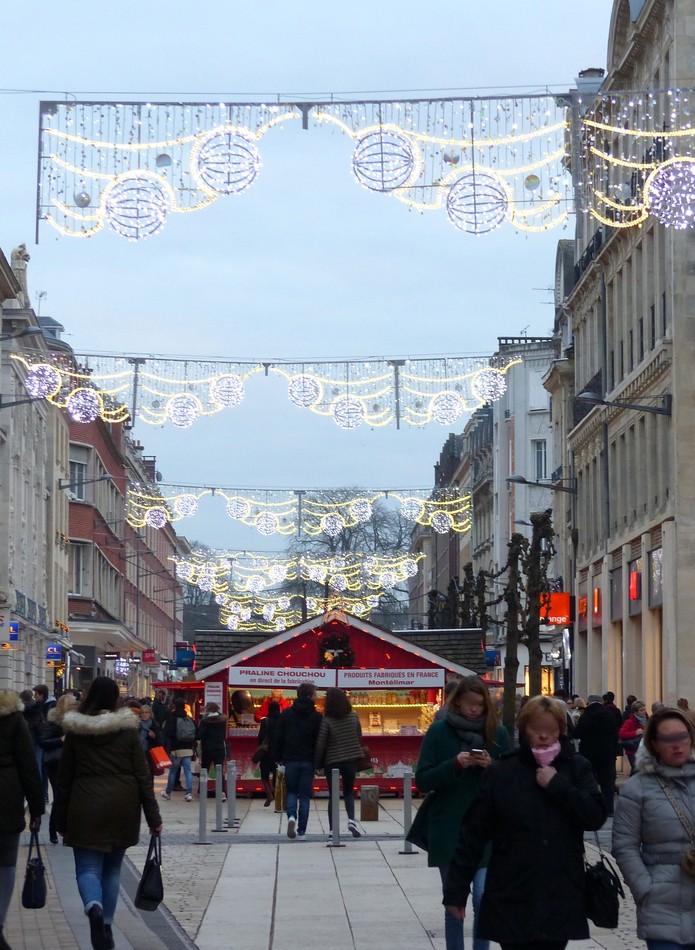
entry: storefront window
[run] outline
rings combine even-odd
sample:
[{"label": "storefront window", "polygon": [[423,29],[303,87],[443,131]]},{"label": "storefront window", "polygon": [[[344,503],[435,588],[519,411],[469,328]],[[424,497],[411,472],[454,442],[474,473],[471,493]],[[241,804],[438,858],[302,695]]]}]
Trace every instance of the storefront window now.
[{"label": "storefront window", "polygon": [[579,631],[586,631],[588,624],[588,609],[587,586],[587,582],[579,583],[577,599],[577,619]]},{"label": "storefront window", "polygon": [[641,614],[642,610],[642,575],[643,563],[641,557],[634,560],[629,563],[629,576],[628,580],[629,586],[629,615],[633,616]]},{"label": "storefront window", "polygon": [[616,621],[622,619],[623,574],[622,566],[611,571],[611,610],[610,612],[611,620]]},{"label": "storefront window", "polygon": [[649,584],[648,601],[649,607],[661,606],[663,602],[663,550],[660,548],[652,550],[648,555],[649,575]]}]

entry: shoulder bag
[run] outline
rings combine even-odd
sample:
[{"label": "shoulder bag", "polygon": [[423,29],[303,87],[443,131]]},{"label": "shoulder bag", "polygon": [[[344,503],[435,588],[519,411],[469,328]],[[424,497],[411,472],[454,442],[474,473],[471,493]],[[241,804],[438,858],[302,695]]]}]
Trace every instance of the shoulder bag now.
[{"label": "shoulder bag", "polygon": [[[30,843],[22,895],[22,907],[29,909],[39,909],[44,907],[46,903],[46,877],[45,866],[42,859],[37,831],[31,831]],[[36,856],[32,857],[34,846],[36,850]]]},{"label": "shoulder bag", "polygon": [[600,858],[597,863],[590,865],[585,857],[586,904],[588,916],[596,926],[609,929],[614,929],[618,926],[619,914],[619,898],[625,896],[618,872],[613,864],[602,851],[598,835],[594,832]]},{"label": "shoulder bag", "polygon": [[680,866],[689,876],[695,877],[695,833],[691,823],[682,810],[671,789],[661,776],[657,775],[656,777],[664,792],[690,839],[692,847],[686,850],[681,857]]},{"label": "shoulder bag", "polygon": [[146,860],[136,893],[134,904],[138,909],[146,911],[155,911],[163,899],[164,894],[161,870],[162,865],[161,848],[161,839],[159,835],[152,834]]},{"label": "shoulder bag", "polygon": [[432,804],[436,792],[430,792],[425,797],[417,810],[411,826],[406,835],[406,840],[410,842],[418,848],[426,852],[428,849],[428,837],[430,814]]}]

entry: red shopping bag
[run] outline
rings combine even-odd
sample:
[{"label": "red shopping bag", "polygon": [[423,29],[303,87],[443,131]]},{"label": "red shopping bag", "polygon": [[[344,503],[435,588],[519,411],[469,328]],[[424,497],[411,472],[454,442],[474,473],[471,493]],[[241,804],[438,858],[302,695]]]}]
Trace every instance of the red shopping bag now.
[{"label": "red shopping bag", "polygon": [[150,756],[152,763],[154,775],[162,775],[164,771],[172,766],[172,763],[168,754],[162,746],[158,746],[150,749]]}]

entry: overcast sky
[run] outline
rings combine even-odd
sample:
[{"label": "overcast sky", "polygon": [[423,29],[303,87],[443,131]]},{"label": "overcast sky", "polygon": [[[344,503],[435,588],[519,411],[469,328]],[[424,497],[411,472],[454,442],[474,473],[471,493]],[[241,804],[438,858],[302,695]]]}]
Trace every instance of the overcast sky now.
[{"label": "overcast sky", "polygon": [[[193,214],[171,216],[160,236],[133,244],[107,230],[87,241],[58,236],[45,224],[34,246],[39,100],[63,97],[156,100],[187,94],[201,99],[264,99],[277,92],[307,98],[321,93],[366,94],[368,98],[447,94],[471,95],[569,89],[581,68],[605,66],[610,0],[585,0],[581,3],[446,0],[354,0],[348,5],[305,0],[193,5],[175,0],[166,4],[25,1],[3,8],[2,88],[0,96],[0,246],[9,259],[12,247],[24,241],[30,251],[29,287],[34,307],[51,316],[66,326],[65,338],[77,351],[220,356],[243,359],[493,353],[499,335],[544,335],[552,331],[552,288],[557,240],[574,236],[572,227],[522,237],[507,226],[479,240],[452,228],[444,211],[415,214],[391,198],[361,190],[350,173],[351,140],[323,130],[269,132],[261,145],[264,166],[252,190]],[[432,485],[432,469],[449,429],[442,427],[341,431],[329,420],[293,409],[279,380],[250,382],[243,406],[183,430],[137,425],[134,433],[156,457],[166,483],[301,488],[355,485],[384,488]],[[211,500],[197,517],[178,524],[181,534],[220,547],[260,548],[257,533],[231,522]]]}]

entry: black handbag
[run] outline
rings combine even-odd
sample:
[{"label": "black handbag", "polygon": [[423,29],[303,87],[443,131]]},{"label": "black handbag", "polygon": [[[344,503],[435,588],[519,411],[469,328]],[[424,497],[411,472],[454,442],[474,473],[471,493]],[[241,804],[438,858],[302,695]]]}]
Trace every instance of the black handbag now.
[{"label": "black handbag", "polygon": [[162,863],[161,852],[161,838],[157,835],[152,835],[144,867],[138,886],[134,902],[138,909],[146,911],[155,911],[163,899],[164,894],[161,870]]},{"label": "black handbag", "polygon": [[[38,836],[38,832],[32,830],[24,882],[22,893],[22,907],[29,909],[39,909],[45,907],[47,892],[45,867],[41,854]],[[34,846],[36,850],[36,856],[32,857]]]},{"label": "black handbag", "polygon": [[434,792],[430,792],[425,797],[416,812],[415,817],[405,839],[423,851],[428,851],[428,835],[431,805],[434,798]]},{"label": "black handbag", "polygon": [[619,897],[626,897],[616,868],[606,856],[600,846],[598,835],[595,833],[596,841],[600,856],[599,862],[590,866],[585,857],[586,875],[586,909],[587,915],[597,927],[614,929],[618,926],[619,914]]}]

